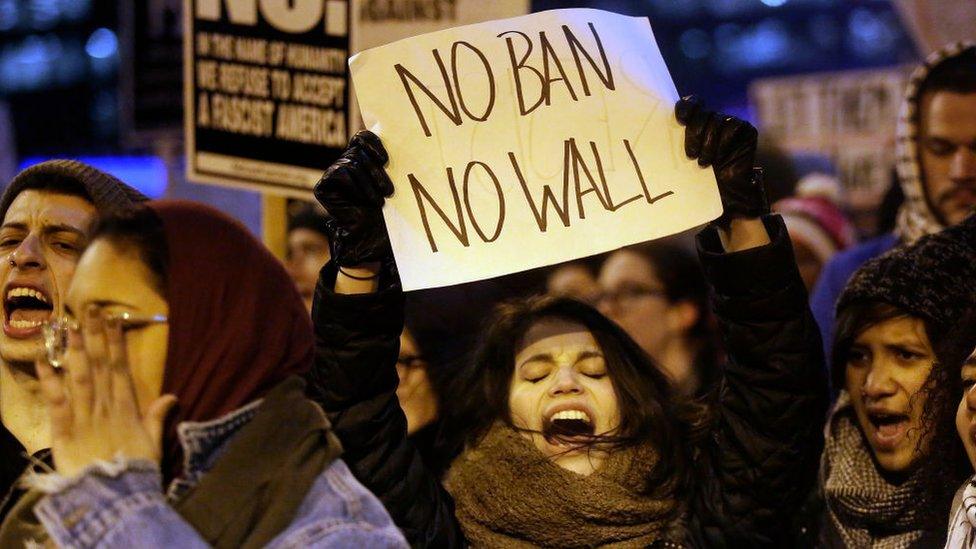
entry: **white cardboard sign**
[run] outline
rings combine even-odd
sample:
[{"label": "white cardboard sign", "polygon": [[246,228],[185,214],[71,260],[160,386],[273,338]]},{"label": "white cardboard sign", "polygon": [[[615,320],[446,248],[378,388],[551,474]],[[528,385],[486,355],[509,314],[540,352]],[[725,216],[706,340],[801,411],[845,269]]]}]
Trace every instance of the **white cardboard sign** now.
[{"label": "white cardboard sign", "polygon": [[465,26],[407,39],[359,53],[349,63],[365,125],[380,136],[391,158],[387,170],[397,190],[383,210],[404,290],[437,287],[484,279],[579,258],[680,232],[719,217],[722,209],[712,169],[701,169],[683,153],[684,130],[674,119],[673,106],[678,97],[646,18],[629,17],[592,9],[566,9]]}]

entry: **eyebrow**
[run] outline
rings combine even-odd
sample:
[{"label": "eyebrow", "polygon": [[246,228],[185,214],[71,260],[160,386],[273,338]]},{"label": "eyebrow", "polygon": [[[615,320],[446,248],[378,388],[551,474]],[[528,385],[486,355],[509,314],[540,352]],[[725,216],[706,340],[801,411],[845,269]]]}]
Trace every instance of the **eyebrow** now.
[{"label": "eyebrow", "polygon": [[920,342],[898,341],[894,341],[883,344],[884,348],[890,350],[905,350],[913,352],[928,354],[932,354],[931,350],[925,347],[925,345]]},{"label": "eyebrow", "polygon": [[[533,355],[521,362],[518,366],[519,369],[527,363],[539,361],[551,363],[554,362],[552,354],[544,352]],[[604,356],[600,351],[592,350],[587,350],[585,351],[581,351],[576,357],[573,363],[574,365],[583,360],[591,358],[603,357]]]},{"label": "eyebrow", "polygon": [[[87,238],[87,233],[75,227],[65,224],[59,223],[57,224],[44,224],[42,230],[42,234],[50,234],[62,232],[67,232],[75,234],[83,238]],[[27,224],[14,222],[15,223],[6,223],[0,226],[0,229],[7,229],[28,230]]]}]

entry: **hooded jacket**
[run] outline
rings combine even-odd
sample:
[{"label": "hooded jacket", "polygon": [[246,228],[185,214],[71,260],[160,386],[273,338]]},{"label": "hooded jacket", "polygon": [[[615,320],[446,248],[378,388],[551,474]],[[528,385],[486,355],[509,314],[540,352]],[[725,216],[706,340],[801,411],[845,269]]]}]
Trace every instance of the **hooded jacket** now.
[{"label": "hooded jacket", "polygon": [[960,42],[948,46],[931,54],[911,75],[899,114],[896,137],[896,173],[905,199],[898,213],[896,227],[894,231],[837,254],[825,265],[811,296],[811,308],[822,334],[825,356],[830,357],[833,341],[833,327],[836,303],[851,276],[867,261],[882,254],[899,245],[913,243],[924,235],[937,233],[945,228],[927,200],[920,165],[917,146],[921,92],[933,69],[975,47],[973,42]]}]

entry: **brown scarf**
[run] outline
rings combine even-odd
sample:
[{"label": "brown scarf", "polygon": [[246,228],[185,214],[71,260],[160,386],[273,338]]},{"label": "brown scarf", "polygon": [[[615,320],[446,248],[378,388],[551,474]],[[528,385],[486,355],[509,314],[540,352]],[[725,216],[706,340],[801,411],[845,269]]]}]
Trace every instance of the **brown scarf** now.
[{"label": "brown scarf", "polygon": [[821,467],[821,482],[829,520],[825,534],[832,534],[847,547],[897,549],[917,546],[934,533],[926,530],[918,504],[921,480],[913,476],[899,485],[891,484],[879,473],[855,418],[846,392],[842,392],[829,422],[826,444]]},{"label": "brown scarf", "polygon": [[511,548],[536,546],[551,547],[645,547],[658,540],[680,540],[679,520],[680,506],[675,498],[663,499],[642,495],[650,472],[656,461],[653,450],[648,447],[613,452],[601,469],[585,477],[562,468],[548,460],[521,434],[506,426],[496,424],[476,447],[466,450],[454,463],[448,476],[448,485],[456,504],[456,515],[469,542],[476,547]]}]

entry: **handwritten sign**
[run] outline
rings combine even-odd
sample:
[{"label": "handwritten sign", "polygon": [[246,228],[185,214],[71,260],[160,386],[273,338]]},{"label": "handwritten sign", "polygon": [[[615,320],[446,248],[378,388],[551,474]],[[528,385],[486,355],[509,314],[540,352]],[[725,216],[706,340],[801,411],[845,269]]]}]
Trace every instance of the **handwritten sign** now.
[{"label": "handwritten sign", "polygon": [[678,97],[647,20],[590,9],[569,9],[471,25],[420,36],[362,52],[349,61],[365,124],[382,138],[391,158],[387,169],[397,190],[383,210],[404,289],[423,289],[483,279],[587,256],[675,233],[704,223],[722,214],[713,172],[688,160],[683,151],[684,129],[676,123],[672,108]]}]

